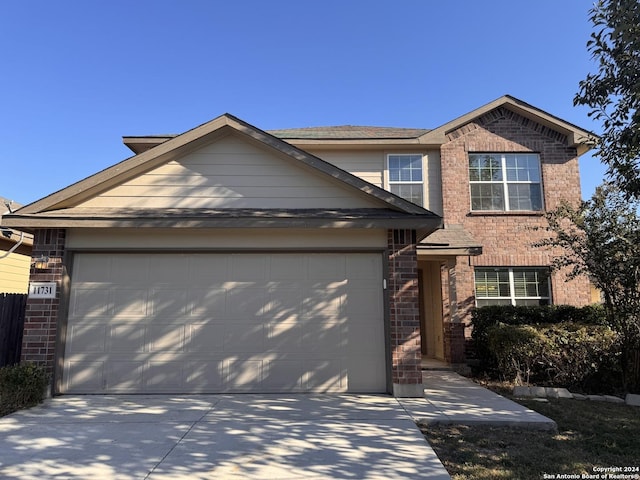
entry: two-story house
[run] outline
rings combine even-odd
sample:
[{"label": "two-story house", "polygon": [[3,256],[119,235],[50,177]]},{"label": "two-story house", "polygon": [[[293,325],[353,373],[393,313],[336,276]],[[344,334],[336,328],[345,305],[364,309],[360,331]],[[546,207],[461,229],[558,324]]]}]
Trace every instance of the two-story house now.
[{"label": "two-story house", "polygon": [[530,246],[540,232],[531,228],[544,225],[543,212],[562,200],[580,201],[578,157],[589,149],[590,133],[507,95],[434,130],[345,126],[264,131],[227,114],[179,135],[123,137],[134,156],[2,218],[4,225],[34,232],[33,256],[48,256],[47,268],[32,268],[31,279],[55,287],[28,300],[22,359],[46,364],[54,375],[54,393],[340,392],[389,392],[401,397],[422,395],[422,356],[462,364],[471,307],[493,303],[532,304],[563,303],[581,305],[590,302],[587,278],[566,283],[560,274],[549,272],[550,253]]}]

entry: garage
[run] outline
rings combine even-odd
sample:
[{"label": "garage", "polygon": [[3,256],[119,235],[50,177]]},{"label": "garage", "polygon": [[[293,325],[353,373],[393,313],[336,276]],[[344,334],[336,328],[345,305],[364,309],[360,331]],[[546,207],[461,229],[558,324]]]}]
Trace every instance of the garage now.
[{"label": "garage", "polygon": [[65,330],[61,393],[215,393],[238,392],[262,393],[277,392],[383,392],[388,391],[383,300],[382,253],[286,253],[272,252],[250,253],[80,253],[73,254],[67,324]]}]

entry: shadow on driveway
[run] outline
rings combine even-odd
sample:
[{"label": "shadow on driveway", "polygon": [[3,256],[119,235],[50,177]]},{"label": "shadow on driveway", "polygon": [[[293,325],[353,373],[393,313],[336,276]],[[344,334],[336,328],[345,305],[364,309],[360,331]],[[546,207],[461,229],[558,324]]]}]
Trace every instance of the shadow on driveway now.
[{"label": "shadow on driveway", "polygon": [[0,418],[0,477],[18,479],[69,478],[150,479],[375,479],[450,479],[448,475],[410,416],[395,398],[382,395],[247,395],[157,396],[64,396],[47,400],[44,405]]}]

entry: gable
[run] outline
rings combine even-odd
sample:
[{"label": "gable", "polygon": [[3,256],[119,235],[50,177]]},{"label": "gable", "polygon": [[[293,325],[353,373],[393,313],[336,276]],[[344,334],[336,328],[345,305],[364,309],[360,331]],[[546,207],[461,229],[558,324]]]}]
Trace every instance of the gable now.
[{"label": "gable", "polygon": [[322,174],[304,166],[288,157],[260,147],[238,135],[230,134],[209,144],[146,172],[77,205],[83,208],[204,208],[217,209],[240,208],[277,208],[281,209],[298,208],[384,208],[383,203]]}]

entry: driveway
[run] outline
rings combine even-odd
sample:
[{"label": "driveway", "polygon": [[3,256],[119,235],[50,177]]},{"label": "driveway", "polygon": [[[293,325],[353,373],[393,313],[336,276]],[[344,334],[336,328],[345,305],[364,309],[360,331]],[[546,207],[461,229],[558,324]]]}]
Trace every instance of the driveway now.
[{"label": "driveway", "polygon": [[69,478],[120,479],[280,479],[450,479],[448,475],[410,416],[397,399],[382,395],[261,395],[123,396],[64,396],[47,400],[44,405],[0,418],[0,477],[15,479]]}]

